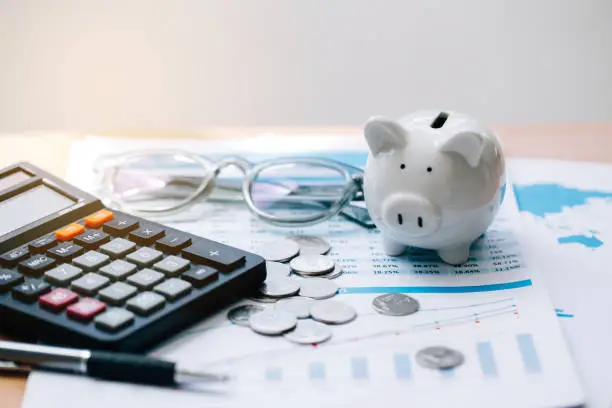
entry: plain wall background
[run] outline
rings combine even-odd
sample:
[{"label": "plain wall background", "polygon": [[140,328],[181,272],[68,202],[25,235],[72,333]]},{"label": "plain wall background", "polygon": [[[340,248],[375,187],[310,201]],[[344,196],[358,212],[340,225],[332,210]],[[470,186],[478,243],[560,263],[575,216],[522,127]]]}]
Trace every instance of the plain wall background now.
[{"label": "plain wall background", "polygon": [[238,125],[361,125],[370,115],[381,114],[396,117],[420,108],[459,109],[495,123],[606,121],[612,120],[612,0],[494,1],[277,0],[170,0],[166,1],[92,0],[0,0],[0,132],[48,129],[195,129],[207,126]]}]

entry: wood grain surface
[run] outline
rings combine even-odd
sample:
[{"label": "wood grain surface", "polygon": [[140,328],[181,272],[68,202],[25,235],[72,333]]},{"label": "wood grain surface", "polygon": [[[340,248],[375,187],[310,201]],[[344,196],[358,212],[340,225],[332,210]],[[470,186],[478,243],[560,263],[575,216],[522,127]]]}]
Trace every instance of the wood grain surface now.
[{"label": "wood grain surface", "polygon": [[[71,143],[82,138],[87,134],[147,138],[205,139],[246,137],[266,133],[276,133],[289,137],[293,135],[322,134],[352,135],[362,137],[360,128],[342,127],[263,128],[250,128],[216,128],[190,132],[179,131],[133,132],[101,130],[79,133],[45,132],[0,135],[0,168],[18,161],[28,161],[61,177],[65,176],[70,150]],[[564,124],[496,125],[490,126],[501,138],[506,157],[527,157],[581,161],[612,162],[612,123],[607,124]],[[17,408],[21,406],[26,383],[25,378],[6,376],[0,378],[0,408]]]}]

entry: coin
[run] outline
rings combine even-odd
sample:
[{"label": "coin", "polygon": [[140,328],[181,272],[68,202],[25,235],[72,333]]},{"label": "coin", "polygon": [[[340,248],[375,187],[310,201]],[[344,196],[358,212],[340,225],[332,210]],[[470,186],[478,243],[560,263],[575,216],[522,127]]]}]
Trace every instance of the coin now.
[{"label": "coin", "polygon": [[383,315],[396,316],[403,316],[415,313],[419,308],[419,302],[415,299],[409,296],[402,294],[384,294],[375,298],[372,303],[374,310]]},{"label": "coin", "polygon": [[287,239],[280,239],[260,245],[254,252],[258,254],[268,261],[281,262],[287,261],[295,257],[299,252],[299,245],[294,241]]},{"label": "coin", "polygon": [[282,263],[269,261],[266,261],[266,265],[267,273],[268,276],[272,275],[277,276],[287,277],[290,275],[291,271],[290,267],[287,265]]},{"label": "coin", "polygon": [[330,338],[332,334],[331,329],[325,324],[311,320],[299,320],[294,330],[284,334],[284,337],[290,341],[302,344],[312,344],[324,342]]},{"label": "coin", "polygon": [[334,279],[340,276],[344,273],[343,268],[339,264],[335,264],[334,269],[330,272],[326,274],[320,275],[317,276],[319,277],[329,279]]},{"label": "coin", "polygon": [[298,243],[300,250],[300,254],[316,254],[323,255],[328,253],[331,249],[330,244],[320,237],[308,235],[299,235],[295,236],[286,237]]},{"label": "coin", "polygon": [[227,314],[227,318],[232,322],[237,325],[244,326],[249,326],[248,322],[250,315],[265,310],[263,307],[256,305],[243,305],[232,308]]},{"label": "coin", "polygon": [[324,323],[333,324],[342,324],[347,323],[353,320],[357,317],[357,312],[353,307],[345,303],[337,301],[325,301],[321,302],[318,302],[312,305],[310,309],[310,313],[313,319]]},{"label": "coin", "polygon": [[266,296],[261,293],[257,292],[259,293],[253,293],[248,296],[248,298],[254,301],[261,303],[275,303],[280,299]]},{"label": "coin", "polygon": [[443,346],[432,346],[419,350],[416,355],[416,360],[418,364],[426,368],[439,369],[449,369],[460,365],[464,362],[464,358],[463,354],[456,350]]},{"label": "coin", "polygon": [[297,281],[293,278],[286,277],[270,276],[263,282],[259,288],[259,290],[263,295],[274,298],[291,296],[295,294],[300,290],[300,286]]},{"label": "coin", "polygon": [[249,324],[252,330],[260,334],[275,335],[288,331],[295,327],[297,323],[297,319],[295,315],[289,312],[282,310],[269,309],[253,314],[249,317]]},{"label": "coin", "polygon": [[302,296],[309,297],[315,299],[324,299],[332,297],[337,293],[338,287],[335,283],[330,280],[322,278],[310,278],[308,279],[304,279],[299,282],[300,289],[299,294]]},{"label": "coin", "polygon": [[301,275],[318,275],[327,273],[333,270],[335,263],[330,257],[314,254],[307,254],[305,255],[301,255],[295,258],[290,261],[290,266],[292,270]]},{"label": "coin", "polygon": [[292,297],[279,300],[275,306],[276,309],[284,310],[290,312],[294,314],[301,319],[308,318],[310,315],[310,308],[315,302],[313,299],[304,297]]}]

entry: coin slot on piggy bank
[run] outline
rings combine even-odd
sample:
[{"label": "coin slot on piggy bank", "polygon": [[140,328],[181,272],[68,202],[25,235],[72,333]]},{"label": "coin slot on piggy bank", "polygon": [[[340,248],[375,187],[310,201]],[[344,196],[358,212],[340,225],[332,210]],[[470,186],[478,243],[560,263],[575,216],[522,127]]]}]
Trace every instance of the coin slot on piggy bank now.
[{"label": "coin slot on piggy bank", "polygon": [[370,149],[364,175],[364,197],[369,213],[381,233],[384,251],[390,256],[401,256],[407,247],[435,250],[444,262],[455,265],[463,264],[468,260],[471,246],[491,225],[503,201],[506,182],[505,161],[501,144],[497,136],[477,119],[463,113],[447,111],[417,111],[398,120],[375,117],[368,120],[364,128],[364,136]]}]

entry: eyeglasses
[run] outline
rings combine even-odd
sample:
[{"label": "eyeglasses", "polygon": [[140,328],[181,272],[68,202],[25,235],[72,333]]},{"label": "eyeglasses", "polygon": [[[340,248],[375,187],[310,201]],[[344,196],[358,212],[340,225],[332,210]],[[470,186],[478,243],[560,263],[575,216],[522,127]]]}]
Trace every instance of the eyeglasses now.
[{"label": "eyeglasses", "polygon": [[362,184],[364,175],[361,169],[333,160],[317,158],[287,157],[252,163],[241,157],[228,157],[217,160],[179,150],[149,150],[102,157],[95,164],[97,193],[107,206],[126,212],[143,216],[170,215],[185,211],[192,205],[206,201],[223,202],[243,200],[257,218],[274,225],[284,227],[297,227],[313,225],[340,215],[366,228],[375,227],[364,205]]}]

